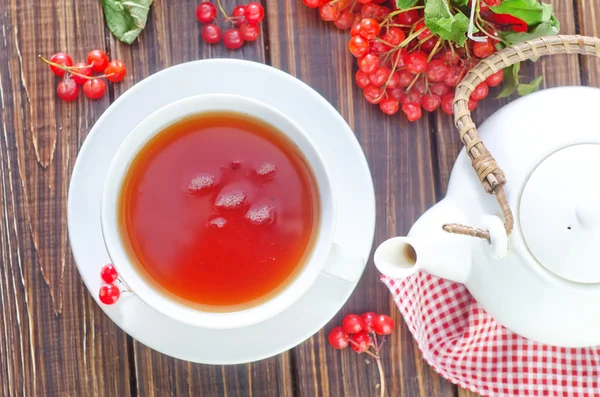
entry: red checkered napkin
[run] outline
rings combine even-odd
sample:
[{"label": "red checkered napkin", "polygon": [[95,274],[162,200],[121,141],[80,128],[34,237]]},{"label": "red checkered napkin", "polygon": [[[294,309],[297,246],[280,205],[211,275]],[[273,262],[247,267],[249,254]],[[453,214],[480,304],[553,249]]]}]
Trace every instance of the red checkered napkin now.
[{"label": "red checkered napkin", "polygon": [[420,272],[403,280],[382,277],[382,281],[387,285],[410,330],[417,342],[426,361],[443,377],[460,386],[485,396],[535,396],[580,397],[600,396],[600,347],[590,348],[561,348],[540,344],[519,336],[500,325],[474,300],[464,285],[436,277],[424,272]]}]

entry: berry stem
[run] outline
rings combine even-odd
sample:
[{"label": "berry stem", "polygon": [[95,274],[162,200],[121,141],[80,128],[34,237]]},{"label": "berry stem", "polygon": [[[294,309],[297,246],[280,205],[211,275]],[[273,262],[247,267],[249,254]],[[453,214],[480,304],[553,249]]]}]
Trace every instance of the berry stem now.
[{"label": "berry stem", "polygon": [[220,11],[223,15],[225,19],[225,20],[229,21],[230,19],[230,18],[222,5],[220,1],[221,0],[217,0],[217,5]]},{"label": "berry stem", "polygon": [[[363,352],[371,356],[377,360],[379,359],[379,356],[373,353],[368,350],[366,350]],[[349,340],[350,343],[356,346],[361,346],[358,343],[353,341],[354,340]]]},{"label": "berry stem", "polygon": [[385,379],[383,367],[381,360],[379,356],[377,356],[376,360],[380,377],[380,397],[384,397],[385,395],[385,387],[386,387],[385,383]]},{"label": "berry stem", "polygon": [[391,19],[392,18],[395,16],[400,14],[403,13],[414,10],[423,9],[425,8],[424,4],[423,6],[415,6],[405,9],[399,10],[401,9],[392,12],[389,14],[388,14],[387,18]]},{"label": "berry stem", "polygon": [[[39,59],[40,59],[47,64],[61,69],[71,74],[85,79],[90,80],[101,78],[105,78],[114,74],[114,73],[99,75],[101,76],[88,76],[74,71],[73,69],[80,69],[80,67],[75,67],[71,66],[71,67],[58,64],[47,59],[40,55],[38,55]],[[84,67],[92,67],[88,65]]]},{"label": "berry stem", "polygon": [[443,41],[444,40],[440,37],[439,37],[434,47],[430,53],[427,59],[428,64],[437,52],[439,49]]}]

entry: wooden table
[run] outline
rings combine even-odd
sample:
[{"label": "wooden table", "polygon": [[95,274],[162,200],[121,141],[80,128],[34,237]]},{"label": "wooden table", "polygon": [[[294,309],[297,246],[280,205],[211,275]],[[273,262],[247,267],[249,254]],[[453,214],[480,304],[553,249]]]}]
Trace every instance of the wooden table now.
[{"label": "wooden table", "polygon": [[[291,73],[315,88],[337,108],[356,133],[369,161],[375,184],[378,211],[375,245],[391,236],[406,233],[416,218],[444,195],[449,173],[460,145],[450,117],[437,112],[412,125],[400,116],[388,117],[366,102],[354,82],[355,63],[346,48],[349,35],[322,21],[316,11],[304,7],[299,0],[267,0],[262,40],[232,52],[220,45],[210,47],[199,39],[200,28],[193,13],[198,0],[155,0],[147,27],[132,47],[116,41],[104,25],[100,0],[1,0],[0,5],[0,307],[0,396],[333,396],[376,396],[377,368],[349,350],[339,352],[327,347],[326,336],[331,325],[298,347],[276,357],[252,364],[220,367],[193,364],[164,356],[138,343],[116,327],[100,309],[80,279],[67,241],[66,204],[70,176],[78,151],[92,125],[115,98],[138,81],[169,66],[192,60],[217,57],[234,57],[264,62]],[[333,323],[340,323],[343,314],[373,310],[392,314],[399,325],[384,354],[389,396],[469,396],[436,374],[424,361],[371,261],[358,287]],[[56,79],[36,57],[65,49],[79,61],[93,48],[105,48],[110,56],[124,61],[130,73],[124,82],[110,88],[107,96],[95,102],[81,98],[75,103],[63,103],[55,97]],[[539,61],[524,68],[525,76],[543,73],[545,87],[570,84],[600,85],[600,62],[572,56]],[[600,36],[600,0],[552,1],[564,33],[578,33]],[[479,123],[507,101],[486,100],[474,114]],[[228,0],[230,11],[237,2]]]}]

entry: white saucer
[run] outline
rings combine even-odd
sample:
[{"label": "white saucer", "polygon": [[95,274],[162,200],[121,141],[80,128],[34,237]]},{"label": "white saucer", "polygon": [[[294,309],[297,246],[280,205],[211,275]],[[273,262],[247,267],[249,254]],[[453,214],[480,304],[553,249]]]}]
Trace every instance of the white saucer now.
[{"label": "white saucer", "polygon": [[[354,135],[344,120],[328,102],[306,84],[279,70],[257,63],[228,59],[217,59],[191,62],[172,67],[150,76],[121,95],[105,112],[91,130],[78,156],[73,173],[68,198],[68,227],[71,246],[81,276],[96,301],[101,283],[100,268],[110,260],[103,242],[100,221],[101,192],[111,158],[128,133],[147,116],[159,108],[182,98],[207,93],[230,93],[251,97],[277,108],[298,123],[314,140],[325,159],[337,198],[338,216],[334,242],[347,249],[368,259],[374,236],[375,206],[373,183],[365,157]],[[155,311],[133,295],[124,296],[113,306],[100,305],[107,315],[123,330],[142,343],[164,354],[193,362],[209,364],[233,364],[251,362],[279,354],[301,343],[322,328],[340,309],[357,285],[323,273],[304,296],[287,310],[265,322],[233,330],[214,330],[197,328],[177,322]],[[361,274],[364,266],[359,269],[348,269],[352,274]]]}]

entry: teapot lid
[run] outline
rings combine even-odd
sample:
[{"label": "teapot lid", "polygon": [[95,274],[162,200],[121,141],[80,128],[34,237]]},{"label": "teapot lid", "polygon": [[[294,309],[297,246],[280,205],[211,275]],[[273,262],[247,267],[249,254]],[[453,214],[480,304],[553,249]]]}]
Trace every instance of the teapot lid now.
[{"label": "teapot lid", "polygon": [[531,253],[540,264],[553,273],[565,279],[580,283],[600,283],[600,144],[581,144],[564,148],[547,157],[533,172],[526,183],[519,203],[519,220],[525,242]]}]

